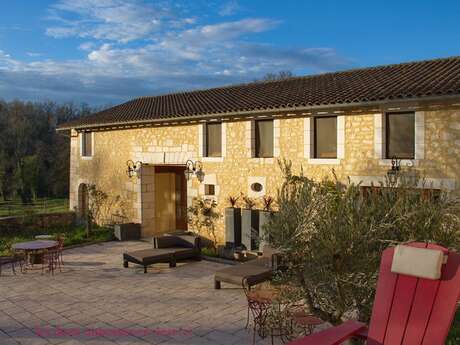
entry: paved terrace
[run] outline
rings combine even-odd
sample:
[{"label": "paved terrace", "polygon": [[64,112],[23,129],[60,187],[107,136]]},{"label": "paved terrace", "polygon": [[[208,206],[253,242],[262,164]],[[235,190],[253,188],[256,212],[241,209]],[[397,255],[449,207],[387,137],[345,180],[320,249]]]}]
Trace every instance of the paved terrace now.
[{"label": "paved terrace", "polygon": [[[170,269],[167,264],[150,267],[148,274],[143,274],[141,268],[123,268],[121,254],[125,249],[132,250],[148,248],[150,244],[141,242],[109,242],[102,244],[71,249],[64,252],[65,265],[62,272],[57,271],[54,276],[33,272],[14,276],[8,266],[4,267],[0,281],[0,345],[19,344],[92,344],[96,345],[121,344],[252,344],[252,332],[245,329],[247,307],[243,290],[226,285],[220,290],[213,290],[213,273],[225,265],[206,261],[180,263],[176,268]],[[135,335],[109,334],[121,329],[135,331]],[[103,334],[87,334],[90,329],[101,330]],[[258,339],[257,344],[270,344],[269,340]]]}]

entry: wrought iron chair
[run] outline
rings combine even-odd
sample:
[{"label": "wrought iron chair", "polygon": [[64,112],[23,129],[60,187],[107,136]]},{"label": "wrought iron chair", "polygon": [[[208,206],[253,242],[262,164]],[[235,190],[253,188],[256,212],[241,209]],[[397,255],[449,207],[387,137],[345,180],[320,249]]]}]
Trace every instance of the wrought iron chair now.
[{"label": "wrought iron chair", "polygon": [[264,298],[263,296],[258,296],[254,294],[254,290],[251,290],[251,285],[248,283],[247,278],[243,278],[242,283],[243,290],[246,296],[248,304],[248,308],[246,328],[248,328],[250,320],[250,316],[252,313],[253,325],[253,345],[256,341],[256,332],[260,337],[264,338],[267,336],[265,326],[266,319],[268,314],[268,312],[272,305],[272,300]]},{"label": "wrought iron chair", "polygon": [[59,271],[62,272],[61,267],[61,263],[60,256],[61,251],[58,249],[51,249],[45,251],[43,256],[42,267],[42,275],[46,267],[47,269],[48,267],[48,272],[49,272],[53,275],[56,268],[59,268]]},{"label": "wrought iron chair", "polygon": [[60,235],[59,234],[57,238],[58,244],[57,249],[59,253],[58,257],[60,266],[61,265],[64,265],[63,257],[64,239],[65,238]]},{"label": "wrought iron chair", "polygon": [[6,264],[10,264],[13,274],[16,275],[16,272],[15,265],[18,264],[20,265],[20,270],[22,274],[23,270],[23,267],[25,263],[25,256],[23,252],[17,251],[12,250],[10,246],[8,251],[12,254],[10,255],[4,256],[0,256],[0,276],[2,272],[2,266]]}]

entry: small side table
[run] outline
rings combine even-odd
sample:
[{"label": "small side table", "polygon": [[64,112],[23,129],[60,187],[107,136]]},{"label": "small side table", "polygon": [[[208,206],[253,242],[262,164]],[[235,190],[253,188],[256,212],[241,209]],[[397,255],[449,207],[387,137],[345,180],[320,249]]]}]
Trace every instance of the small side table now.
[{"label": "small side table", "polygon": [[320,325],[324,323],[324,321],[314,316],[309,314],[302,310],[300,310],[292,312],[292,320],[294,324],[301,328],[304,336],[307,336],[311,334],[316,326]]}]

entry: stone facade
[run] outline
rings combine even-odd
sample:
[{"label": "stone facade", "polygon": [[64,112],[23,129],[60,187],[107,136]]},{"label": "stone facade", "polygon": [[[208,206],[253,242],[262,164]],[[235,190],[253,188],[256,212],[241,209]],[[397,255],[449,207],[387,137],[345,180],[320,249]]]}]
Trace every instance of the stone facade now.
[{"label": "stone facade", "polygon": [[[194,197],[203,195],[205,191],[204,184],[215,184],[215,198],[222,215],[224,207],[228,207],[227,196],[237,196],[241,193],[252,196],[275,195],[283,179],[277,163],[278,158],[292,161],[294,171],[299,171],[301,167],[307,176],[318,179],[331,175],[332,169],[340,180],[362,181],[366,185],[383,179],[390,165],[379,148],[382,144],[381,122],[383,114],[374,112],[367,114],[340,114],[338,122],[338,159],[315,160],[311,158],[311,128],[308,117],[297,114],[275,117],[274,130],[274,158],[253,158],[253,119],[248,118],[224,122],[223,158],[209,159],[202,157],[203,124],[197,121],[193,123],[125,129],[114,129],[94,132],[93,151],[92,158],[80,157],[79,134],[73,130],[71,140],[71,182],[70,201],[71,208],[78,208],[78,188],[81,183],[93,183],[115,200],[114,207],[131,221],[142,223],[143,231],[154,224],[155,201],[152,193],[155,189],[153,165],[184,165],[188,159],[202,161],[205,180],[201,185],[194,177],[187,185],[188,205]],[[416,131],[416,159],[411,162],[433,187],[458,188],[460,177],[460,109],[455,107],[417,112]],[[126,160],[140,161],[144,164],[139,177],[128,178],[126,171]],[[264,186],[261,192],[254,193],[249,186],[256,181]],[[223,218],[218,225],[220,241],[224,241]]]}]

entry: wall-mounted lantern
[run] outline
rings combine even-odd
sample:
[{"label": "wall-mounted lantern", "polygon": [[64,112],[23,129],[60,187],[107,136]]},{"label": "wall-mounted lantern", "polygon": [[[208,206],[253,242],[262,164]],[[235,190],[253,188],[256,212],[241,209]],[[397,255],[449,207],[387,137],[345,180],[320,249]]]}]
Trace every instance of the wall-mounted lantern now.
[{"label": "wall-mounted lantern", "polygon": [[139,161],[135,162],[131,160],[129,160],[125,163],[127,164],[127,168],[126,172],[129,178],[131,178],[135,176],[139,177],[139,172],[142,166],[142,162]]},{"label": "wall-mounted lantern", "polygon": [[391,167],[387,172],[388,181],[389,181],[392,186],[396,185],[396,184],[398,181],[399,175],[401,168],[401,160],[396,157],[393,157],[391,160]]},{"label": "wall-mounted lantern", "polygon": [[200,161],[196,161],[194,162],[191,160],[187,160],[186,164],[186,168],[184,172],[186,180],[188,181],[195,175],[200,183],[204,181],[204,177],[205,175],[202,169],[202,165]]}]

